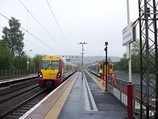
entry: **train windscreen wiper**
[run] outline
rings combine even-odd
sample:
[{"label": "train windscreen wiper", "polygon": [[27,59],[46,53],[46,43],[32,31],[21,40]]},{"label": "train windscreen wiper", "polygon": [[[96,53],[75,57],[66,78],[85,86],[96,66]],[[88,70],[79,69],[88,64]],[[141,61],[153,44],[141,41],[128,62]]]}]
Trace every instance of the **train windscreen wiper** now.
[{"label": "train windscreen wiper", "polygon": [[45,69],[46,71],[49,67],[50,66],[53,64],[48,64],[48,65]]}]

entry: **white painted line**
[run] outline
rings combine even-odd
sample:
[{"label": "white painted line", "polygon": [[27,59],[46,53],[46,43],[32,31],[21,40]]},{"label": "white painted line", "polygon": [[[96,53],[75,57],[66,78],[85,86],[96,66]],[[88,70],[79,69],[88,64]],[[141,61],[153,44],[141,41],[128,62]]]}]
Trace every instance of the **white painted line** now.
[{"label": "white painted line", "polygon": [[85,96],[85,108],[86,110],[90,110],[90,106],[89,102],[88,95],[85,82],[85,78],[83,81],[84,92]]},{"label": "white painted line", "polygon": [[95,102],[91,91],[86,78],[85,77],[85,73],[84,75],[84,79],[87,86],[90,97],[90,101],[91,100],[94,111],[98,111],[98,109]]}]

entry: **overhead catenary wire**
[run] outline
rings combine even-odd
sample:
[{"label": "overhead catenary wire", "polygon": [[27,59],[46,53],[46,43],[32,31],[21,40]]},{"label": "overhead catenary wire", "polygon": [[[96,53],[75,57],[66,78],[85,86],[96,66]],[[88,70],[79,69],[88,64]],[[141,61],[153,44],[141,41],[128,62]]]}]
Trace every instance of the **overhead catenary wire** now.
[{"label": "overhead catenary wire", "polygon": [[[36,52],[37,51],[41,52],[45,51],[51,52],[49,50],[42,47],[38,46],[39,47],[37,50],[35,47],[36,46],[37,46],[34,42],[28,41],[30,40],[25,39],[25,42],[27,42],[31,44],[32,45],[34,46],[31,48],[36,49]],[[43,51],[38,49],[41,48],[39,49],[43,49]]]},{"label": "overhead catenary wire", "polygon": [[[60,46],[60,45],[52,36],[46,29],[38,20],[30,11],[24,4],[21,0],[19,0],[20,2],[27,11],[27,13],[31,13],[30,14],[35,20],[44,30],[51,38],[51,40],[52,38],[54,42],[55,41],[58,46],[64,51],[66,50],[62,49],[64,48]],[[27,19],[27,21],[28,21],[28,20]],[[28,27],[28,26],[27,25],[27,27]],[[28,30],[28,29],[27,28],[27,30]]]},{"label": "overhead catenary wire", "polygon": [[49,4],[48,0],[46,0],[48,6],[54,19],[55,19],[55,21],[63,37],[66,43],[66,44],[72,53],[73,55],[73,52],[70,47],[69,44],[68,44],[66,39],[64,35],[60,26],[59,27],[59,23],[58,23],[53,11],[51,8],[50,4]]},{"label": "overhead catenary wire", "polygon": [[[20,25],[20,28],[26,32],[37,40],[40,41],[40,42],[48,47],[58,54],[61,54],[55,50],[51,47],[49,46],[38,38],[34,35],[22,27]],[[7,19],[8,20],[10,19],[5,16],[5,14],[4,16],[1,12],[0,15]]]},{"label": "overhead catenary wire", "polygon": [[28,21],[29,23],[28,18],[28,9],[27,12],[27,32],[28,30]]},{"label": "overhead catenary wire", "polygon": [[21,29],[22,29],[32,36],[33,37],[39,41],[44,44],[51,49],[57,53],[60,54],[60,53],[55,50],[51,47],[49,46],[38,38],[31,33],[25,29],[21,27]]}]

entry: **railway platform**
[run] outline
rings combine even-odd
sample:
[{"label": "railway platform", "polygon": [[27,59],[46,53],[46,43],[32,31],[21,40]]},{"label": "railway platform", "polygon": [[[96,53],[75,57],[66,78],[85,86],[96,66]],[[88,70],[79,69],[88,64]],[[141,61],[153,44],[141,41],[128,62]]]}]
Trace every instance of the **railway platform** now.
[{"label": "railway platform", "polygon": [[26,79],[38,77],[38,75],[36,74],[29,74],[27,75],[21,76],[9,78],[0,79],[0,84],[6,83],[9,82],[21,80]]},{"label": "railway platform", "polygon": [[[125,105],[121,103],[118,99],[109,92],[101,89],[99,87],[92,79],[87,73],[82,74],[81,72],[78,72],[70,79],[66,81],[56,89],[54,90],[30,110],[20,117],[20,119],[35,119],[33,118],[42,119],[126,119],[127,117],[127,109]],[[57,93],[57,91],[62,93],[61,94],[58,98]],[[62,85],[67,85],[66,88],[62,88],[65,87]],[[82,76],[83,74],[83,78],[82,80]]]}]

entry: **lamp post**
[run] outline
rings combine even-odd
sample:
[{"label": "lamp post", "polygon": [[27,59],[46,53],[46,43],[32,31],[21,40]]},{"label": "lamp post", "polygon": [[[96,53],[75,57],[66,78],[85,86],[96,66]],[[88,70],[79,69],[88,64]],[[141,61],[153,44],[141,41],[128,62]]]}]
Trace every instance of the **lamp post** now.
[{"label": "lamp post", "polygon": [[77,44],[79,44],[82,45],[82,54],[81,52],[82,56],[82,80],[83,78],[83,53],[84,55],[83,51],[84,51],[83,45],[86,44],[88,43],[85,42],[81,42]]},{"label": "lamp post", "polygon": [[[107,74],[109,73],[107,71],[108,70],[108,62],[107,62],[107,50],[109,49],[107,47],[108,46],[108,42],[105,42],[105,47],[104,50],[105,50],[105,54],[106,54],[105,60],[106,59],[105,63],[106,63],[106,72],[105,72],[106,74],[105,75],[106,75],[106,80],[105,81],[106,81],[106,88],[105,89],[106,91],[109,90],[107,89]],[[105,65],[104,65],[105,66]],[[104,71],[105,71],[105,70]]]},{"label": "lamp post", "polygon": [[27,63],[26,61],[27,67],[27,73],[28,75],[29,65],[28,56],[27,55],[29,54],[29,52],[33,51],[31,50],[28,51],[26,56],[27,57]]}]

